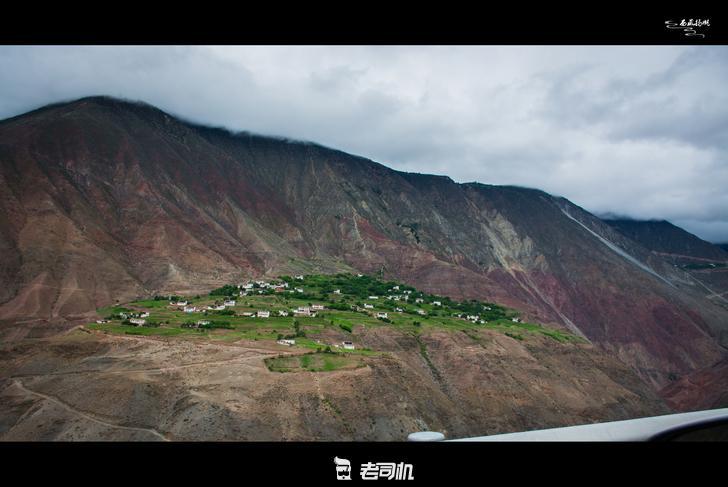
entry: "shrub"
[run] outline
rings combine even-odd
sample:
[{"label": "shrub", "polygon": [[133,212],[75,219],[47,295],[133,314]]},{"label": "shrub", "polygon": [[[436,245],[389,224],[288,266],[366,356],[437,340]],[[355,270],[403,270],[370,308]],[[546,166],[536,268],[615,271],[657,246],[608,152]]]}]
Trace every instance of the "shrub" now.
[{"label": "shrub", "polygon": [[229,322],[223,321],[212,321],[208,324],[203,325],[199,325],[200,328],[213,329],[233,329],[233,325],[232,327]]},{"label": "shrub", "polygon": [[297,337],[304,337],[306,336],[305,332],[301,329],[300,324],[298,320],[294,320],[294,325],[295,335],[290,338]]},{"label": "shrub", "polygon": [[209,296],[231,296],[235,294],[238,290],[236,286],[230,285],[225,285],[221,287],[210,291]]}]

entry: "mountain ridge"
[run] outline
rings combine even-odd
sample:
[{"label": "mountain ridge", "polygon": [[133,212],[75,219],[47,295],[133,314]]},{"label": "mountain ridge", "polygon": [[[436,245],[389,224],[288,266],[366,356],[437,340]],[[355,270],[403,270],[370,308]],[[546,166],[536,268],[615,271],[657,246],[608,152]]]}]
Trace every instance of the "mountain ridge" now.
[{"label": "mountain ridge", "polygon": [[718,245],[706,241],[664,219],[645,220],[629,219],[602,219],[608,224],[614,227],[627,236],[653,251],[668,254],[679,255],[685,257],[693,257],[723,261],[728,260],[728,253]]}]

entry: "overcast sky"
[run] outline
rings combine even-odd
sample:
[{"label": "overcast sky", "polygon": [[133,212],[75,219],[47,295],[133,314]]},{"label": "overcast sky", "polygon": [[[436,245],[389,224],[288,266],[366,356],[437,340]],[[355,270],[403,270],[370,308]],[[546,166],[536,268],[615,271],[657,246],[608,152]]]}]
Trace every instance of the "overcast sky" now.
[{"label": "overcast sky", "polygon": [[665,218],[712,242],[728,240],[728,46],[585,46],[279,47],[150,47],[82,47],[0,46],[0,119],[12,116],[51,102],[103,94],[145,101],[189,120],[241,130],[308,140],[370,158],[398,170],[447,175],[457,181],[533,186],[567,198],[596,214],[611,213],[638,218]]}]

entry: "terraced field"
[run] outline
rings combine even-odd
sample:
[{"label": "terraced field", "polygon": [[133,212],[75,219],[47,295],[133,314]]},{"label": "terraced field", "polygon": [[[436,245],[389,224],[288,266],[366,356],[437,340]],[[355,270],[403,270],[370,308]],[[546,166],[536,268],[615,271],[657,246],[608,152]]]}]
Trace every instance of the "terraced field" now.
[{"label": "terraced field", "polygon": [[298,355],[274,357],[264,359],[269,370],[276,372],[292,372],[303,371],[316,372],[342,370],[349,370],[359,368],[365,365],[362,359],[353,354],[317,352]]}]

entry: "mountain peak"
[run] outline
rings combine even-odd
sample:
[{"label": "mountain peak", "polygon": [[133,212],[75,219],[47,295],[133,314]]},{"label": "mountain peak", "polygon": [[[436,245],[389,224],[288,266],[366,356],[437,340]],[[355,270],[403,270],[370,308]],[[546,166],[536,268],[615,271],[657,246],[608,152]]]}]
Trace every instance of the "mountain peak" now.
[{"label": "mountain peak", "polygon": [[46,105],[40,108],[61,107],[77,107],[93,105],[98,106],[121,108],[128,108],[143,107],[158,111],[162,111],[153,105],[141,100],[134,100],[127,98],[116,97],[109,95],[92,95],[75,99],[63,101]]},{"label": "mountain peak", "polygon": [[89,110],[109,110],[119,113],[133,113],[139,116],[146,117],[160,117],[177,118],[144,101],[119,98],[106,95],[95,95],[48,104],[19,115],[2,120],[0,120],[0,123],[8,123],[20,120],[26,120],[39,117],[43,118],[48,117],[55,119],[58,115],[84,111]]}]

